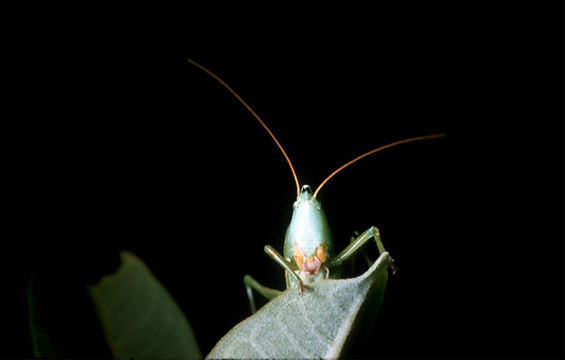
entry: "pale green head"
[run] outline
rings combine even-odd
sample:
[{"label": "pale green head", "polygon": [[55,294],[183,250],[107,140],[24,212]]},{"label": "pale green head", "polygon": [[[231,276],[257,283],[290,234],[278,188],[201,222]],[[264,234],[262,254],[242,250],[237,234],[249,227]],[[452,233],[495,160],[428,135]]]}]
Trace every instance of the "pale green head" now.
[{"label": "pale green head", "polygon": [[298,195],[296,200],[293,205],[293,212],[291,221],[286,232],[284,250],[284,256],[288,259],[292,259],[295,244],[301,249],[305,256],[313,256],[320,244],[324,245],[330,258],[333,254],[333,241],[331,232],[324,212],[321,206],[321,202],[314,197],[311,189],[308,185],[304,185]]}]

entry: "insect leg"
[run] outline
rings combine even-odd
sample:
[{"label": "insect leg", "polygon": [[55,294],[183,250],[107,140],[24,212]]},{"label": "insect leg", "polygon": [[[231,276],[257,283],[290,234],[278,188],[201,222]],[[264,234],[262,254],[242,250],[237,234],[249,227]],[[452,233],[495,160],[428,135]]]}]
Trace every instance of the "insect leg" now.
[{"label": "insect leg", "polygon": [[[362,255],[366,262],[369,268],[373,263],[373,262],[368,255],[366,250],[362,250]],[[350,243],[354,243],[359,235],[360,235],[360,232],[355,230],[353,233],[355,234],[350,238]],[[351,262],[351,269],[354,269],[355,267],[356,257],[353,257],[352,261]]]},{"label": "insect leg", "polygon": [[246,288],[247,295],[250,303],[251,312],[255,314],[256,310],[252,289],[253,289],[266,298],[270,300],[276,297],[282,293],[282,291],[275,290],[264,286],[258,282],[249,275],[245,275],[243,281]]},{"label": "insect leg", "polygon": [[273,248],[267,244],[264,249],[266,253],[287,271],[287,273],[291,275],[298,284],[298,291],[302,296],[304,289],[304,285],[301,279],[294,271],[291,267],[291,264]]},{"label": "insect leg", "polygon": [[[330,268],[341,264],[348,259],[354,254],[368,241],[372,238],[374,239],[378,248],[380,254],[386,251],[383,244],[381,240],[379,230],[373,226],[361,234],[342,251],[334,258],[329,261],[327,265]],[[394,273],[394,266],[393,271]]]}]

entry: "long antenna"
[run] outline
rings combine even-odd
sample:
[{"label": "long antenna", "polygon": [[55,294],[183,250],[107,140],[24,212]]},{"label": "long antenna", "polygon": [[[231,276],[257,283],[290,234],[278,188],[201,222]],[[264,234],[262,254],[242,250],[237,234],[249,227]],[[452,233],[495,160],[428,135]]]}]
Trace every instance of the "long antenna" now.
[{"label": "long antenna", "polygon": [[300,194],[300,185],[295,171],[291,161],[283,148],[277,139],[268,127],[247,103],[228,85],[224,81],[211,71],[189,58],[187,58],[187,61],[198,68],[206,73],[217,81],[233,94],[244,106],[259,122],[264,128],[272,138],[282,153],[289,165],[294,178],[297,190],[297,194]]},{"label": "long antenna", "polygon": [[343,165],[329,175],[318,187],[313,194],[313,198],[315,198],[320,190],[331,178],[344,169],[350,165],[364,158],[377,152],[394,146],[410,142],[441,137],[445,136],[445,134],[432,134],[434,135],[429,135],[410,138],[394,142],[377,148],[363,154],[357,157]]}]

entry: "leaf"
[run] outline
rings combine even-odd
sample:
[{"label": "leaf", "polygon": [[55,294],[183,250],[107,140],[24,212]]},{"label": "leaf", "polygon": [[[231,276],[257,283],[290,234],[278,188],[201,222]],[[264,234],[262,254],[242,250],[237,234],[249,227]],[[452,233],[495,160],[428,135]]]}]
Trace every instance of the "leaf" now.
[{"label": "leaf", "polygon": [[220,340],[207,357],[212,359],[221,358],[302,358],[338,358],[342,353],[352,330],[363,320],[362,314],[367,306],[378,309],[383,298],[388,276],[387,269],[393,261],[388,252],[384,252],[370,268],[360,277],[342,280],[325,280],[308,286],[303,296],[299,296],[297,289],[289,289],[266,305],[261,310],[232,329]]},{"label": "leaf", "polygon": [[103,277],[98,284],[90,287],[90,292],[95,303],[106,338],[114,358],[133,358],[137,359],[152,358],[177,358],[190,359],[201,358],[201,354],[191,328],[186,318],[174,300],[164,287],[150,271],[144,262],[131,253],[127,252],[120,252],[122,264],[116,273]]},{"label": "leaf", "polygon": [[[89,278],[84,270],[89,264],[89,260],[83,256],[77,256],[71,260],[64,257],[50,256],[36,264],[30,275],[27,292],[28,315],[30,338],[34,356],[46,358],[110,358],[111,354],[104,337],[92,299],[86,287]],[[74,260],[80,258],[80,263],[86,266],[78,265]]]}]

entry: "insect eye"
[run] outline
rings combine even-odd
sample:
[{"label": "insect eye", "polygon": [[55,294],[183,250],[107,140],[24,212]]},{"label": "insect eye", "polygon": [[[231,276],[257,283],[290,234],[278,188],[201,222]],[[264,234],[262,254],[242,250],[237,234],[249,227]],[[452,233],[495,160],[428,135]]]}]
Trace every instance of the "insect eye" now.
[{"label": "insect eye", "polygon": [[312,191],[309,185],[304,185],[303,187],[302,185],[301,192],[302,194],[306,194],[304,193],[311,194],[312,192]]}]

